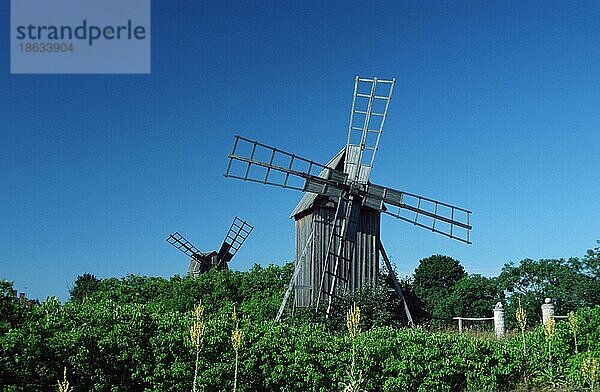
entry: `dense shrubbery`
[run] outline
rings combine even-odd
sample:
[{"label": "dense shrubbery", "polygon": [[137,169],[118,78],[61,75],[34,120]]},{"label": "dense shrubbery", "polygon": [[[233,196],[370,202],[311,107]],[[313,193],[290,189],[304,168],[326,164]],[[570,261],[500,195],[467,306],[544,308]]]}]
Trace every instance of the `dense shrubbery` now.
[{"label": "dense shrubbery", "polygon": [[[231,314],[235,304],[244,336],[240,352],[238,391],[340,391],[349,380],[350,346],[343,311],[325,321],[311,312],[302,312],[282,323],[272,322],[292,272],[292,265],[255,267],[250,272],[210,271],[197,278],[175,277],[169,279],[133,276],[100,280],[88,274],[79,277],[66,304],[51,298],[40,304],[13,298],[11,283],[1,281],[0,324],[0,385],[3,391],[53,391],[66,366],[68,379],[77,391],[183,391],[191,389],[196,357],[190,339],[191,311],[200,300],[205,307],[206,333],[199,357],[198,384],[206,391],[232,390],[234,355],[230,339],[234,325]],[[398,303],[390,300],[387,288],[377,287],[361,291],[340,301],[338,308],[346,309],[355,300],[361,308],[361,333],[356,339],[359,369],[364,378],[362,386],[366,391],[503,390],[557,386],[576,389],[589,384],[584,370],[591,363],[597,367],[600,354],[600,307],[582,308],[577,312],[577,347],[570,323],[560,321],[550,339],[541,326],[532,327],[525,333],[525,347],[520,333],[498,341],[487,335],[477,336],[399,328],[405,321]],[[423,275],[415,283],[423,284],[426,293],[439,299],[440,307],[426,310],[444,315],[459,311],[484,312],[489,301],[495,298],[500,280],[467,275],[458,269],[454,280],[443,287],[445,296],[435,292],[435,279],[445,278],[432,272],[433,280]],[[599,252],[587,254],[589,271],[575,276],[595,288],[598,277],[592,273]],[[411,303],[428,302],[410,281],[404,281]],[[444,264],[453,260],[437,259]],[[528,320],[535,316],[528,312]]]},{"label": "dense shrubbery", "polygon": [[[136,391],[140,390],[175,391],[189,390],[193,376],[194,356],[188,333],[191,321],[189,312],[165,309],[137,303],[119,303],[111,299],[87,299],[79,303],[69,302],[63,306],[53,299],[31,308],[29,319],[0,337],[2,384],[5,390],[46,391],[60,379],[64,365],[76,391]],[[579,354],[576,354],[568,323],[558,323],[552,344],[553,356],[552,374],[548,374],[547,345],[541,326],[527,332],[525,354],[519,336],[502,340],[447,333],[432,333],[419,329],[402,329],[387,327],[374,327],[359,335],[358,365],[365,376],[364,388],[369,391],[434,390],[511,390],[524,383],[528,376],[530,383],[544,384],[560,382],[566,385],[582,385],[581,364],[588,351],[596,358],[600,358],[600,308],[579,311]],[[241,324],[245,336],[241,351],[238,390],[331,391],[346,382],[350,351],[347,334],[343,331],[331,332],[322,324],[296,325],[271,321],[257,321],[248,315]],[[232,390],[233,354],[229,340],[233,324],[225,309],[216,309],[213,314],[207,314],[207,331],[204,345],[200,353],[199,383],[207,390]]]}]

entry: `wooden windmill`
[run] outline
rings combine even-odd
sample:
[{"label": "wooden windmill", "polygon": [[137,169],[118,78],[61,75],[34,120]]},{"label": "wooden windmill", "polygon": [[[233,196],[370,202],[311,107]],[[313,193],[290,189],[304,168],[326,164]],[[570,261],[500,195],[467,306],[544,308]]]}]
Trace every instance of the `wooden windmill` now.
[{"label": "wooden windmill", "polygon": [[207,271],[212,268],[221,269],[226,269],[228,264],[247,238],[253,229],[251,225],[237,217],[235,217],[221,246],[219,251],[201,252],[187,239],[177,232],[170,234],[166,241],[190,257],[190,260],[187,273],[190,276],[197,276]]},{"label": "wooden windmill", "polygon": [[[387,268],[391,271],[391,266],[380,239],[380,218],[383,213],[469,244],[470,211],[425,197],[374,184],[369,181],[396,79],[363,78],[356,76],[346,145],[325,165],[321,164],[255,141],[236,135],[225,176],[255,182],[303,191],[305,195],[292,213],[296,228],[296,266],[292,280],[277,318],[281,316],[291,289],[295,289],[295,306],[323,309],[329,314],[335,299],[344,291],[351,291],[376,283],[379,270],[379,253],[383,256]],[[404,303],[409,323],[412,319],[399,285],[395,282],[397,294]]]}]

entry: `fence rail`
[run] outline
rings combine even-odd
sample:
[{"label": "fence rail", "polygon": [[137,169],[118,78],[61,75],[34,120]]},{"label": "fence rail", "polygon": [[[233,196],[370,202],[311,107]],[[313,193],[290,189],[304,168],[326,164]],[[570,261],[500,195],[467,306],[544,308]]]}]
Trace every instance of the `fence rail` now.
[{"label": "fence rail", "polygon": [[494,320],[494,317],[479,318],[467,317],[453,317],[453,320],[458,320],[458,322],[459,332],[463,333],[463,321],[481,321]]},{"label": "fence rail", "polygon": [[[499,338],[503,337],[505,333],[504,316],[504,309],[502,303],[498,302],[493,309],[493,317],[453,317],[452,319],[458,321],[459,332],[463,333],[463,321],[484,321],[493,320],[494,324],[494,329],[496,337]],[[568,316],[555,315],[555,306],[550,298],[546,298],[541,306],[542,316],[542,321],[545,325],[550,319],[568,319]]]}]

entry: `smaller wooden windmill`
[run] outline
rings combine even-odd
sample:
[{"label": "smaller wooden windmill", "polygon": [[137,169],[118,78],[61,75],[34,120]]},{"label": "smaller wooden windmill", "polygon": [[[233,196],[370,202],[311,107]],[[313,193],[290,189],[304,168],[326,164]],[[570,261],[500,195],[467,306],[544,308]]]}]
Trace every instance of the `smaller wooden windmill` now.
[{"label": "smaller wooden windmill", "polygon": [[253,229],[251,225],[237,217],[235,217],[221,246],[219,251],[201,252],[187,239],[177,232],[170,234],[166,241],[190,257],[187,274],[194,277],[213,268],[220,269],[224,269],[228,268],[227,263],[229,263],[245,241]]}]

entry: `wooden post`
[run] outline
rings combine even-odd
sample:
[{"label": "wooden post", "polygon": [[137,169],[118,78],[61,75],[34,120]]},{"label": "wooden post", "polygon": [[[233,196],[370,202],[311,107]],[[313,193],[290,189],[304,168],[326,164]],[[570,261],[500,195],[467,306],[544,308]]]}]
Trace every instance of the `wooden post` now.
[{"label": "wooden post", "polygon": [[462,318],[459,318],[458,321],[459,328],[459,332],[462,333],[463,328],[462,327],[462,320],[463,322]]},{"label": "wooden post", "polygon": [[504,309],[502,303],[498,302],[494,308],[494,326],[495,334],[496,338],[501,338],[505,335],[504,313]]}]

